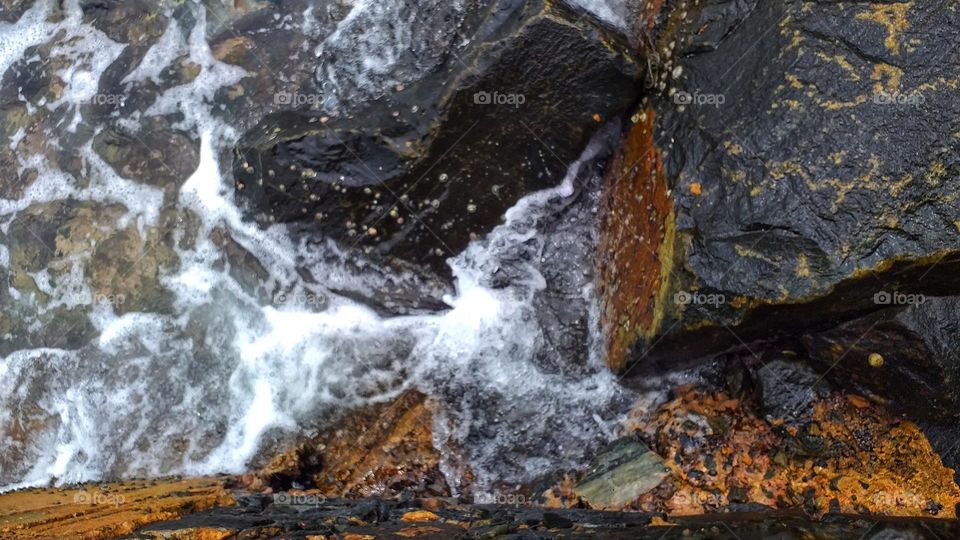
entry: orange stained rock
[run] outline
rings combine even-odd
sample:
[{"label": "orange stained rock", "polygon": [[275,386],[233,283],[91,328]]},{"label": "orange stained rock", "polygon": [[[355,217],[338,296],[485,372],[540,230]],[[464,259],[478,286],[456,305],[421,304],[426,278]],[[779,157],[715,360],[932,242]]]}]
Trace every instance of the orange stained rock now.
[{"label": "orange stained rock", "polygon": [[663,311],[660,293],[670,272],[661,258],[670,251],[668,244],[672,242],[672,201],[664,177],[661,152],[654,144],[655,111],[647,109],[632,127],[621,149],[607,170],[604,181],[598,257],[598,276],[607,363],[612,370],[619,371],[626,366],[630,352],[638,342],[652,334]]},{"label": "orange stained rock", "polygon": [[438,521],[439,517],[438,515],[432,512],[423,510],[418,510],[405,513],[401,518],[402,521],[415,522]]},{"label": "orange stained rock", "polygon": [[305,442],[278,456],[258,474],[245,477],[244,486],[255,491],[267,488],[272,477],[309,478],[322,494],[329,497],[363,497],[392,496],[404,488],[424,482],[443,487],[444,492],[427,494],[447,496],[445,485],[438,468],[440,457],[433,444],[432,413],[425,396],[416,392],[407,392],[392,402],[368,407],[347,414],[341,421],[312,440]]},{"label": "orange stained rock", "polygon": [[401,529],[395,533],[398,536],[409,538],[413,538],[425,535],[435,535],[442,532],[440,528],[426,526],[428,527],[409,527]]},{"label": "orange stained rock", "polygon": [[[61,540],[83,539],[94,540],[127,535],[148,524],[159,521],[174,519],[182,515],[214,507],[236,504],[232,497],[224,488],[224,478],[199,478],[187,480],[160,480],[130,481],[63,488],[40,488],[8,493],[0,495],[0,538],[7,540],[54,538]],[[202,540],[226,538],[219,531],[211,529],[196,537]]]},{"label": "orange stained rock", "polygon": [[655,415],[635,419],[633,427],[641,431],[675,474],[672,483],[646,495],[633,506],[639,510],[664,511],[677,516],[724,510],[733,502],[758,503],[777,508],[804,510],[816,518],[830,511],[852,514],[874,513],[886,516],[955,518],[960,491],[953,479],[953,471],[946,467],[918,427],[885,411],[881,406],[858,397],[836,395],[816,402],[793,436],[788,429],[767,424],[749,405],[719,393],[710,393],[687,387],[678,390],[676,400],[662,405]]}]

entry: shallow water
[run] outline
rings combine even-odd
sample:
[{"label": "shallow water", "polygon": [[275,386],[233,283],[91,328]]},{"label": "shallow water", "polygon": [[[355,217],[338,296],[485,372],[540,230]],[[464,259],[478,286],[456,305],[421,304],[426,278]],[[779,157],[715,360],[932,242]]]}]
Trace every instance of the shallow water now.
[{"label": "shallow water", "polygon": [[[0,71],[5,73],[0,95],[8,112],[0,125],[0,162],[15,180],[0,191],[0,271],[8,290],[1,291],[0,390],[0,485],[4,488],[120,477],[247,471],[262,450],[276,447],[354,407],[387,400],[415,388],[438,401],[435,442],[448,458],[443,468],[455,490],[464,455],[481,488],[528,481],[550,471],[581,466],[592,449],[612,438],[630,397],[604,367],[597,343],[596,303],[590,277],[597,177],[590,163],[609,149],[612,130],[601,134],[551,190],[528,196],[508,212],[502,225],[449,261],[457,286],[443,297],[447,309],[388,317],[355,298],[375,298],[385,290],[424,290],[432,285],[373,266],[329,243],[294,240],[281,225],[263,229],[246,220],[235,199],[228,158],[246,120],[223,109],[218,98],[250,76],[243,69],[217,60],[207,41],[214,13],[193,2],[159,9],[169,20],[137,66],[129,66],[118,88],[105,95],[101,83],[125,47],[83,20],[78,0],[71,0],[61,15],[53,2],[39,1],[14,24],[0,23]],[[391,70],[392,57],[412,41],[412,16],[399,2],[344,2],[337,25],[321,24],[312,6],[277,21],[307,36],[304,49],[314,55],[333,110],[418,74]],[[167,160],[152,171],[116,170],[93,148],[99,134],[115,125],[132,131],[131,145],[143,144],[154,119],[183,135],[175,154],[198,156],[198,166],[187,171]],[[578,350],[554,346],[551,335],[564,331],[549,316],[548,294],[562,294],[564,309],[581,316],[585,340]],[[357,44],[353,24],[383,25],[400,20],[393,33]],[[618,18],[616,2],[587,2],[603,18]],[[149,102],[118,105],[105,114],[91,106],[111,99]],[[191,65],[192,78],[180,84],[170,74]],[[578,277],[559,291],[552,280],[562,274]],[[163,181],[143,181],[155,172]]]}]

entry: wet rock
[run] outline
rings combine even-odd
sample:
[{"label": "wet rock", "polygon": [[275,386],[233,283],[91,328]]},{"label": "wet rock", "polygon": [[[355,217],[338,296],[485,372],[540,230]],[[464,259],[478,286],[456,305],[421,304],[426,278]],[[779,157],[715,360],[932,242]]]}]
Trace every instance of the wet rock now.
[{"label": "wet rock", "polygon": [[119,537],[149,540],[176,538],[263,538],[286,537],[311,539],[328,538],[425,538],[430,539],[475,538],[547,538],[585,539],[592,538],[657,540],[691,538],[734,540],[741,538],[868,538],[874,539],[953,538],[959,534],[956,521],[893,518],[877,516],[830,516],[823,520],[812,520],[793,513],[761,510],[745,515],[671,516],[668,521],[645,512],[603,512],[580,509],[548,509],[526,506],[450,505],[435,513],[436,519],[428,521],[404,521],[402,516],[425,512],[420,502],[383,499],[340,500],[322,498],[308,492],[287,491],[270,494],[231,494],[222,488],[222,479],[134,481],[75,486],[59,489],[37,489],[0,495],[0,533],[13,540],[40,538],[84,538],[94,540]]},{"label": "wet rock", "polygon": [[614,371],[621,371],[627,366],[631,349],[638,340],[652,340],[656,328],[663,324],[664,310],[658,306],[668,301],[666,284],[671,273],[674,238],[674,213],[663,171],[662,158],[654,146],[655,112],[651,109],[634,117],[635,123],[630,129],[621,147],[606,171],[600,209],[601,220],[597,258],[598,290],[602,313],[601,322],[605,340],[606,362]]},{"label": "wet rock", "polygon": [[624,438],[613,443],[601,452],[592,464],[591,471],[576,487],[574,492],[594,509],[618,509],[623,507],[658,486],[670,473],[661,458],[633,438]]},{"label": "wet rock", "polygon": [[10,22],[11,23],[16,22],[31,5],[33,3],[29,0],[2,0],[0,3],[0,21]]},{"label": "wet rock", "polygon": [[89,24],[108,35],[111,39],[118,42],[127,43],[133,48],[147,47],[162,34],[166,22],[166,18],[163,14],[162,6],[149,0],[81,0],[80,5],[85,23]]},{"label": "wet rock", "polygon": [[9,266],[3,270],[6,286],[2,295],[6,313],[0,320],[6,320],[13,331],[0,337],[0,354],[23,348],[43,347],[76,349],[96,334],[88,316],[91,308],[97,305],[106,305],[117,314],[153,310],[160,312],[169,311],[170,296],[161,283],[161,275],[178,265],[172,224],[183,218],[183,214],[171,208],[163,212],[157,224],[139,229],[136,223],[128,222],[127,210],[123,205],[69,200],[31,205],[20,212],[0,239],[9,250]]},{"label": "wet rock", "polygon": [[[238,190],[260,221],[293,223],[295,229],[311,235],[320,234],[377,255],[395,257],[446,272],[443,261],[466,246],[472,235],[484,235],[523,194],[556,184],[567,167],[600,125],[594,118],[614,118],[631,104],[639,69],[623,41],[604,27],[557,2],[471,2],[455,35],[432,37],[421,57],[428,68],[408,66],[412,58],[402,57],[397,68],[403,83],[380,88],[378,95],[364,95],[364,89],[335,88],[322,101],[268,117],[241,139],[233,168]],[[454,8],[423,9],[426,21]]]},{"label": "wet rock", "polygon": [[158,117],[152,117],[144,120],[135,132],[119,126],[111,127],[100,132],[93,140],[93,148],[121,177],[162,188],[171,187],[170,191],[175,193],[177,187],[189,178],[199,165],[199,142],[185,132],[170,128],[168,120]]},{"label": "wet rock", "polygon": [[55,489],[40,488],[0,494],[0,537],[12,540],[47,538],[63,538],[105,539],[123,537],[150,523],[174,519],[182,515],[217,507],[222,509],[234,505],[234,499],[224,488],[224,478],[132,480],[120,482],[67,486]]},{"label": "wet rock", "polygon": [[448,496],[449,490],[439,468],[440,455],[433,445],[432,413],[425,396],[416,392],[407,392],[393,401],[349,413],[315,436],[278,455],[257,473],[243,477],[240,482],[246,488],[259,490],[268,488],[278,491],[293,487],[310,488],[325,497],[397,496],[404,492],[425,497]]},{"label": "wet rock", "polygon": [[677,397],[628,425],[664,459],[673,473],[670,478],[632,504],[630,508],[673,515],[694,515],[729,510],[748,504],[801,511],[817,518],[828,513],[873,513],[886,515],[952,518],[960,495],[951,470],[944,463],[920,428],[861,396],[833,393],[808,405],[803,423],[786,424],[782,418],[767,418],[759,395],[739,400],[707,388],[690,385],[676,389]]},{"label": "wet rock", "polygon": [[960,348],[960,297],[916,297],[917,303],[909,306],[892,307],[822,332],[808,334],[804,339],[809,354],[817,369],[836,385],[874,398],[898,413],[920,424],[948,466],[960,470],[957,424],[960,419],[960,392],[957,382],[960,377],[960,360],[957,355]]},{"label": "wet rock", "polygon": [[756,371],[756,378],[759,383],[763,412],[769,419],[780,419],[790,422],[807,413],[814,401],[825,397],[831,393],[830,386],[821,375],[804,363],[781,360],[772,360]]},{"label": "wet rock", "polygon": [[[807,335],[804,340],[810,356],[817,368],[837,384],[861,394],[875,396],[887,403],[894,410],[912,419],[942,423],[956,422],[960,415],[960,359],[957,355],[960,348],[960,297],[935,298],[930,297],[915,305],[890,308],[840,325],[833,329]],[[874,360],[878,354],[882,361]]]},{"label": "wet rock", "polygon": [[[942,44],[960,34],[960,15],[931,0],[897,4],[817,3],[815,10],[800,4],[717,0],[664,12],[657,40],[658,77],[634,128],[653,132],[637,150],[640,180],[630,192],[638,201],[613,214],[605,234],[611,250],[627,250],[633,267],[617,262],[622,280],[609,280],[606,294],[634,300],[607,313],[608,325],[622,334],[610,344],[614,358],[632,355],[632,360],[697,357],[777,334],[795,334],[879,310],[874,296],[882,291],[947,295],[960,290],[960,211],[953,200],[960,185],[960,162],[957,157],[960,110],[954,96],[960,77],[960,67],[944,59]],[[656,217],[654,239],[642,223],[652,212]]]}]

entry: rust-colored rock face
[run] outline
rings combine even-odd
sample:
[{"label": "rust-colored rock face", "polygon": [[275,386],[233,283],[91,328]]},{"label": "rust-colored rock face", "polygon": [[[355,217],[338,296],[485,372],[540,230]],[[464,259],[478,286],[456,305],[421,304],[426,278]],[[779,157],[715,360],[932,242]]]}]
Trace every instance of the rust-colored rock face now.
[{"label": "rust-colored rock face", "polygon": [[92,540],[111,538],[126,535],[147,524],[177,518],[187,513],[205,510],[209,508],[235,504],[233,499],[224,488],[222,479],[200,478],[188,480],[156,480],[132,481],[58,489],[34,489],[0,495],[0,538],[7,540],[25,539]]},{"label": "rust-colored rock face", "polygon": [[[660,406],[656,411],[638,410],[625,430],[662,458],[670,473],[658,486],[620,508],[608,509],[663,512],[672,517],[747,510],[801,511],[816,519],[828,514],[872,515],[955,519],[960,490],[953,480],[953,471],[944,465],[916,424],[898,419],[879,405],[859,396],[834,393],[806,406],[801,420],[760,414],[753,396],[732,397],[728,392],[687,385],[676,389],[676,398]],[[571,478],[545,493],[553,507],[575,507],[585,503],[575,492]]]},{"label": "rust-colored rock face", "polygon": [[674,234],[672,199],[664,178],[661,152],[654,144],[654,130],[656,115],[651,109],[634,116],[635,123],[627,136],[621,149],[609,167],[604,182],[604,195],[598,256],[599,284],[608,366],[618,372],[626,365],[629,353],[638,340],[650,335],[662,317],[662,303],[661,292],[670,273],[670,256]]},{"label": "rust-colored rock face", "polygon": [[350,414],[329,430],[277,457],[259,473],[242,478],[245,487],[256,490],[287,490],[295,483],[328,497],[387,497],[395,495],[405,489],[428,496],[448,495],[449,491],[439,470],[440,456],[433,446],[432,414],[425,396],[416,392],[408,392],[392,402],[370,407]]},{"label": "rust-colored rock face", "polygon": [[911,422],[901,421],[873,403],[856,395],[834,395],[813,404],[808,425],[789,428],[779,417],[766,421],[757,417],[748,405],[723,393],[702,393],[686,388],[677,399],[663,406],[656,417],[640,428],[655,439],[655,447],[676,474],[675,490],[663,503],[651,495],[640,507],[658,507],[677,515],[701,514],[739,503],[757,503],[776,508],[800,507],[814,516],[833,513],[956,518],[955,506],[960,502],[960,489],[954,484],[952,471],[944,466],[919,428]]}]

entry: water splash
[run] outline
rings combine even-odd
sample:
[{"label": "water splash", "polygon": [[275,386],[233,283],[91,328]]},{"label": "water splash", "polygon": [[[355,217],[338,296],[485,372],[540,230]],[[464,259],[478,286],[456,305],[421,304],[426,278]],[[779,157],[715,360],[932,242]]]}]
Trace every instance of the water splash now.
[{"label": "water splash", "polygon": [[[170,22],[141,62],[121,77],[122,91],[130,95],[157,88],[166,69],[184,61],[198,71],[187,83],[160,86],[152,103],[139,109],[119,108],[110,116],[87,114],[89,101],[122,47],[83,21],[75,0],[62,20],[53,23],[54,2],[39,2],[16,25],[0,26],[4,47],[0,67],[27,78],[32,57],[50,40],[59,40],[50,50],[84,66],[63,71],[49,82],[64,85],[60,100],[17,94],[16,105],[32,120],[0,140],[15,150],[17,175],[35,175],[29,188],[0,200],[0,274],[13,286],[0,293],[0,304],[18,319],[0,319],[5,332],[0,369],[0,427],[6,452],[0,459],[0,483],[4,488],[120,477],[246,471],[262,449],[278,446],[352,408],[389,400],[414,387],[438,402],[434,441],[446,456],[444,467],[455,490],[463,456],[483,489],[532,479],[546,472],[581,465],[592,448],[610,438],[627,396],[602,364],[596,342],[596,306],[588,276],[563,299],[564,308],[584,315],[588,347],[569,349],[552,345],[549,296],[553,272],[580,272],[589,267],[594,204],[585,186],[598,181],[589,164],[609,143],[600,136],[555,188],[523,198],[507,215],[505,223],[450,261],[457,289],[444,299],[449,308],[428,314],[388,317],[336,291],[349,288],[375,296],[384,283],[416,282],[412,276],[364,272],[334,245],[293,240],[281,225],[262,230],[242,218],[224,160],[236,142],[237,129],[216,98],[249,74],[216,58],[205,38],[206,11],[199,3],[187,3],[190,18],[177,18],[173,8],[160,11]],[[161,187],[145,185],[114,169],[93,150],[91,141],[112,123],[130,128],[139,142],[149,119],[165,120],[199,144],[199,164],[193,173]],[[385,83],[388,69],[362,63],[326,72],[361,88]],[[348,35],[351,22],[372,16],[385,25],[392,13],[359,1],[336,32]],[[109,61],[85,61],[93,44],[104,45]],[[320,55],[348,44],[327,38]],[[571,259],[555,259],[556,252],[575,252],[584,251]]]}]

